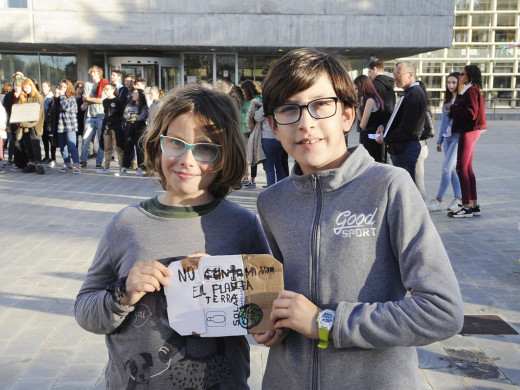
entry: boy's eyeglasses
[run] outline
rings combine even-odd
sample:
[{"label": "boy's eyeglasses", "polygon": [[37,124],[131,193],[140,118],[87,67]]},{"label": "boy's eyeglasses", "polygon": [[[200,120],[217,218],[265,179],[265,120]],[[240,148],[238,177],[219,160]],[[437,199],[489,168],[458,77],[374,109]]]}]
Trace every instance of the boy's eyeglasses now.
[{"label": "boy's eyeglasses", "polygon": [[209,163],[214,162],[218,157],[220,153],[221,145],[210,143],[203,143],[189,144],[179,139],[172,137],[161,135],[160,140],[161,148],[162,152],[171,157],[182,157],[189,148],[192,152],[196,161]]},{"label": "boy's eyeglasses", "polygon": [[337,97],[330,97],[326,98],[320,98],[311,101],[305,105],[299,105],[295,103],[290,103],[279,106],[274,109],[274,119],[277,124],[282,125],[287,125],[295,123],[299,121],[301,117],[303,108],[306,108],[310,115],[315,119],[325,119],[334,116],[337,110],[337,102],[341,100]]}]

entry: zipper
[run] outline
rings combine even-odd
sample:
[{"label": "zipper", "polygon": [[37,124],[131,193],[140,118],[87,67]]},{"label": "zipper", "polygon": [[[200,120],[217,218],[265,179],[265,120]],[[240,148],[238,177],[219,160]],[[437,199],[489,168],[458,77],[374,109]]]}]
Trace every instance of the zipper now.
[{"label": "zipper", "polygon": [[[318,303],[318,249],[319,223],[321,215],[322,202],[322,198],[320,182],[318,177],[316,174],[312,174],[313,187],[316,192],[316,211],[313,223],[312,231],[311,252],[311,262],[312,266],[311,283],[311,295],[310,300],[317,305]],[[312,387],[312,389],[317,390],[319,389],[319,350],[315,345],[313,353]]]}]

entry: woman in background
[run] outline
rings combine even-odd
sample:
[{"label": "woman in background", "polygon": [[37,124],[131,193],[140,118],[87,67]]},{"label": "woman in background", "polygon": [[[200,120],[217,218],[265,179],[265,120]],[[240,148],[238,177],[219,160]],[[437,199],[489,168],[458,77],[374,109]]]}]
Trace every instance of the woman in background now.
[{"label": "woman in background", "polygon": [[456,218],[464,218],[476,216],[480,216],[481,212],[477,199],[477,191],[476,180],[472,166],[474,147],[480,136],[480,130],[487,129],[484,98],[481,92],[482,86],[482,78],[480,70],[477,65],[466,65],[459,78],[459,83],[465,85],[454,104],[449,105],[450,113],[453,117],[452,131],[460,134],[457,153],[457,172],[460,180],[462,199],[462,205],[457,211],[448,213],[448,216]]},{"label": "woman in background", "polygon": [[356,110],[359,122],[358,123],[360,131],[360,142],[376,162],[382,162],[383,146],[378,143],[369,137],[370,134],[375,134],[379,125],[386,123],[387,119],[384,107],[384,102],[375,89],[370,78],[364,75],[360,75],[354,80],[360,105]]},{"label": "woman in background", "polygon": [[440,211],[443,198],[447,191],[450,181],[453,189],[454,198],[447,209],[450,211],[457,211],[462,203],[460,183],[457,173],[455,169],[457,158],[457,151],[459,138],[460,134],[452,132],[452,125],[453,119],[448,117],[449,111],[449,105],[453,104],[458,96],[460,72],[453,72],[448,75],[446,82],[446,88],[442,112],[439,136],[437,142],[437,151],[440,152],[444,149],[445,156],[442,167],[441,176],[441,180],[437,194],[435,198],[426,203],[429,211]]}]

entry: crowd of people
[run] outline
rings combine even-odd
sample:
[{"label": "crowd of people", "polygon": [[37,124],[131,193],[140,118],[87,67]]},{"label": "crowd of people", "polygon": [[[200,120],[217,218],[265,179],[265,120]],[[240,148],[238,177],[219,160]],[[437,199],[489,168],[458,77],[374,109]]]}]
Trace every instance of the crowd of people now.
[{"label": "crowd of people", "polygon": [[[87,167],[88,159],[95,156],[96,173],[106,174],[111,172],[110,166],[113,161],[119,163],[115,175],[126,176],[131,167],[139,177],[147,174],[144,165],[144,153],[140,139],[156,105],[165,93],[158,87],[147,87],[144,78],[137,78],[132,74],[123,75],[119,70],[111,71],[110,82],[103,77],[103,70],[97,66],[89,68],[90,82],[77,81],[73,84],[70,80],[63,79],[54,88],[49,81],[41,81],[41,87],[35,79],[25,77],[21,71],[13,74],[13,83],[4,83],[2,90],[2,104],[0,109],[1,151],[0,160],[4,160],[4,155],[7,151],[7,161],[3,162],[0,173],[4,173],[8,170],[14,172],[45,174],[45,168],[56,168],[56,149],[60,150],[64,165],[59,171],[65,173],[80,174],[82,168]],[[13,106],[28,103],[38,103],[40,113],[30,121],[15,122],[10,120]]]},{"label": "crowd of people", "polygon": [[[146,81],[131,74],[123,75],[118,69],[111,72],[110,81],[103,78],[103,70],[96,65],[88,69],[92,82],[62,80],[53,90],[49,81],[43,81],[40,88],[36,80],[26,77],[20,72],[13,73],[13,83],[5,83],[2,90],[2,107],[0,113],[2,151],[7,150],[8,157],[0,172],[15,171],[45,173],[45,167],[56,167],[56,150],[58,146],[65,164],[59,172],[80,173],[87,165],[88,158],[95,154],[97,173],[110,175],[112,162],[117,163],[116,176],[127,176],[132,169],[139,176],[148,176],[144,163],[143,134],[164,93],[157,86],[146,88]],[[480,70],[476,65],[467,65],[462,73],[451,73],[447,78],[440,133],[437,140],[437,151],[445,151],[439,190],[435,197],[428,201],[424,182],[424,162],[428,155],[427,140],[435,136],[431,106],[425,84],[416,78],[415,65],[409,62],[397,62],[393,75],[385,74],[382,60],[375,59],[369,63],[369,76],[360,75],[354,81],[358,104],[356,112],[359,141],[376,162],[389,163],[407,170],[418,188],[429,211],[441,211],[443,198],[451,181],[455,198],[446,207],[449,216],[457,218],[481,215],[477,199],[476,180],[472,168],[473,148],[486,124]],[[264,111],[261,88],[252,80],[245,80],[238,86],[227,79],[219,79],[215,84],[203,83],[203,87],[231,95],[240,113],[243,135],[247,141],[247,154],[248,168],[244,175],[242,186],[247,189],[256,187],[257,166],[261,162],[267,178],[265,189],[289,175],[288,155],[273,132]],[[8,123],[13,104],[38,103],[40,110],[37,120]],[[403,88],[403,95],[397,104],[394,86]],[[41,144],[45,151],[42,159]]]}]

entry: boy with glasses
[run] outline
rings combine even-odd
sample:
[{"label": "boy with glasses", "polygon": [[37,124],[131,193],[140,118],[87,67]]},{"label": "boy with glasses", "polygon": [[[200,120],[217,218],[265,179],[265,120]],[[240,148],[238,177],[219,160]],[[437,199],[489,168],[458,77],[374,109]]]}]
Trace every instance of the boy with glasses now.
[{"label": "boy with glasses", "polygon": [[262,192],[258,198],[258,212],[274,256],[284,264],[285,289],[274,302],[271,318],[276,330],[255,336],[256,341],[271,347],[263,382],[263,389],[338,388],[361,389],[419,389],[416,345],[428,344],[455,335],[462,328],[463,312],[460,291],[446,252],[425,207],[416,208],[422,199],[410,177],[404,170],[375,162],[362,146],[347,148],[342,134],[349,131],[355,116],[356,96],[344,64],[329,55],[310,49],[297,49],[286,54],[271,67],[264,82],[264,109],[274,134],[296,163],[291,176]]}]

